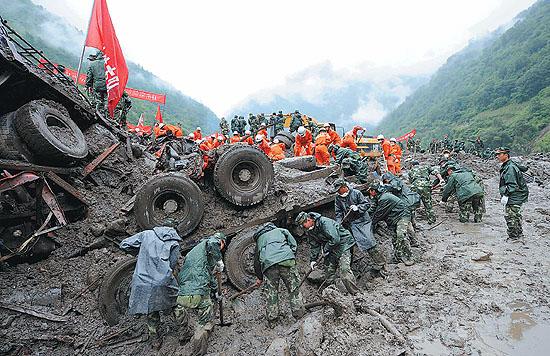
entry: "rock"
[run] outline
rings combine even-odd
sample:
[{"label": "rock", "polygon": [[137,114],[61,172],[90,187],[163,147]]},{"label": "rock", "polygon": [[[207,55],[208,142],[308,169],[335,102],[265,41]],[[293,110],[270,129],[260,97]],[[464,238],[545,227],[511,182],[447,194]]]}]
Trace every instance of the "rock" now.
[{"label": "rock", "polygon": [[317,312],[307,316],[300,325],[297,340],[297,356],[310,356],[315,355],[315,350],[321,346],[323,335],[323,313]]},{"label": "rock", "polygon": [[272,342],[266,351],[264,355],[267,356],[290,356],[290,352],[288,343],[287,343],[286,339],[282,338],[277,338],[272,341]]},{"label": "rock", "polygon": [[90,230],[91,234],[95,237],[99,237],[102,236],[105,230],[105,227],[101,224],[93,224],[92,226],[91,224]]},{"label": "rock", "polygon": [[117,219],[108,224],[108,225],[105,230],[105,234],[109,236],[114,236],[126,234],[126,220],[124,219]]}]

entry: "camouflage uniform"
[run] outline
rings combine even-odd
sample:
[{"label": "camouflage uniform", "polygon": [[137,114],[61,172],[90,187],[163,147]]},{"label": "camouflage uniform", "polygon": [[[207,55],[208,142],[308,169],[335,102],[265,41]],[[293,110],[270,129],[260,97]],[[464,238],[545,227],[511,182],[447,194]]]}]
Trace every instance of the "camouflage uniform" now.
[{"label": "camouflage uniform", "polygon": [[[508,198],[504,209],[505,215],[504,217],[507,224],[507,232],[510,239],[515,240],[523,238],[522,221],[522,204],[528,200],[529,192],[527,184],[522,173],[527,171],[527,167],[509,159],[501,165],[500,171],[499,194]],[[501,148],[499,150],[510,152],[507,149]]]},{"label": "camouflage uniform", "polygon": [[258,117],[252,114],[249,114],[248,123],[250,127],[250,131],[254,134],[259,130],[259,127],[260,123]]},{"label": "camouflage uniform", "polygon": [[426,211],[428,219],[428,224],[433,224],[436,220],[436,218],[433,210],[432,199],[431,183],[429,177],[433,174],[438,173],[433,169],[429,167],[424,167],[416,166],[411,169],[408,175],[411,185],[411,189],[419,194]]},{"label": "camouflage uniform", "polygon": [[85,82],[86,88],[93,91],[92,102],[98,112],[102,114],[105,118],[109,118],[107,107],[108,96],[106,82],[105,61],[102,53],[98,51],[95,56],[89,56],[91,63],[87,71],[86,84]]},{"label": "camouflage uniform", "polygon": [[368,179],[370,175],[370,171],[369,167],[367,163],[363,161],[351,158],[344,158],[341,163],[343,169],[346,173],[346,175],[355,175],[360,183],[365,183],[370,179]]},{"label": "camouflage uniform", "polygon": [[292,114],[292,118],[289,129],[291,133],[297,131],[297,130],[301,125],[302,127],[302,118],[301,114],[297,111],[296,112]]},{"label": "camouflage uniform", "polygon": [[177,304],[174,310],[175,319],[182,329],[180,331],[181,335],[181,339],[186,340],[190,339],[193,334],[193,329],[192,324],[190,321],[189,310],[195,310],[197,317],[197,325],[196,329],[203,329],[209,331],[212,329],[213,311],[213,303],[209,295],[190,295],[188,296],[178,296],[176,302]]},{"label": "camouflage uniform", "polygon": [[276,320],[279,316],[279,283],[281,279],[289,293],[289,301],[292,313],[295,318],[301,318],[304,313],[304,308],[303,299],[299,287],[301,280],[295,262],[293,266],[287,267],[278,264],[269,268],[263,273],[265,282],[264,291],[267,303],[266,308],[266,313],[268,321]]},{"label": "camouflage uniform", "polygon": [[398,220],[395,230],[395,234],[392,235],[392,243],[394,247],[394,251],[396,260],[401,261],[405,259],[411,259],[412,255],[410,244],[407,238],[408,234],[408,229],[410,221],[410,217],[403,217]]},{"label": "camouflage uniform", "polygon": [[253,235],[256,242],[256,247],[254,255],[254,270],[258,279],[264,281],[264,291],[266,299],[266,315],[269,323],[274,322],[279,316],[279,282],[282,280],[289,294],[289,301],[292,313],[295,318],[301,318],[304,313],[303,299],[299,288],[301,280],[296,265],[295,255],[297,247],[296,241],[290,232],[286,229],[278,228],[272,223],[266,223]]},{"label": "camouflage uniform", "polygon": [[449,178],[442,193],[442,201],[445,202],[452,195],[456,195],[459,205],[459,221],[464,223],[469,221],[470,210],[474,212],[474,222],[481,222],[483,213],[482,202],[484,198],[483,188],[476,180],[472,172],[466,169],[451,165],[446,167],[453,169],[453,172]]},{"label": "camouflage uniform", "polygon": [[222,117],[219,124],[220,130],[222,134],[226,137],[230,136],[229,135],[230,130],[229,125],[227,121],[224,117]]},{"label": "camouflage uniform", "polygon": [[125,91],[123,95],[119,101],[119,102],[115,108],[114,112],[114,116],[116,120],[120,125],[125,127],[126,125],[127,119],[127,115],[132,106],[132,102],[129,96]]}]

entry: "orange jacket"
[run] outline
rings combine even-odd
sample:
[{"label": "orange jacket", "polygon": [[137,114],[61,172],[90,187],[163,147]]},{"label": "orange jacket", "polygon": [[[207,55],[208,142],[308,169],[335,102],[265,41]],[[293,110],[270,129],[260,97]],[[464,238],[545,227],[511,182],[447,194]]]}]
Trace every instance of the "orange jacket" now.
[{"label": "orange jacket", "polygon": [[338,133],[335,131],[331,129],[329,129],[328,132],[327,132],[330,138],[330,140],[329,144],[332,143],[337,145],[341,145],[342,141],[342,140]]},{"label": "orange jacket", "polygon": [[261,129],[263,130],[259,130],[257,134],[259,135],[263,135],[265,139],[266,138],[267,139],[268,138],[268,134],[266,129]]},{"label": "orange jacket", "polygon": [[310,130],[306,129],[305,135],[303,136],[299,135],[296,135],[295,141],[294,154],[296,157],[301,156],[305,153],[305,155],[311,155],[313,151],[312,143],[313,139],[313,137]]},{"label": "orange jacket", "polygon": [[263,139],[258,145],[257,143],[258,148],[263,151],[266,155],[270,156],[271,149],[267,140]]},{"label": "orange jacket", "polygon": [[392,144],[394,145],[390,145],[390,154],[393,154],[400,162],[402,155],[402,151],[401,147],[397,144]]},{"label": "orange jacket", "polygon": [[347,132],[344,136],[344,137],[342,141],[341,147],[345,148],[349,148],[354,151],[358,150],[357,149],[357,145],[355,141],[356,138],[355,138],[351,132]]},{"label": "orange jacket", "polygon": [[330,155],[328,151],[328,147],[327,146],[331,143],[331,139],[328,133],[321,133],[316,137],[315,146],[315,154],[316,160],[318,165],[325,165],[325,166],[330,164]]},{"label": "orange jacket", "polygon": [[194,130],[196,131],[193,132],[194,140],[198,140],[202,139],[202,135],[201,131]]},{"label": "orange jacket", "polygon": [[279,143],[275,144],[270,145],[270,153],[269,155],[272,160],[276,161],[281,160],[285,158],[285,149],[286,147],[284,143]]},{"label": "orange jacket", "polygon": [[248,143],[250,145],[254,145],[254,141],[252,137],[250,135],[246,137],[247,138],[243,140],[243,142]]},{"label": "orange jacket", "polygon": [[239,135],[233,135],[230,139],[230,144],[231,144],[235,143],[240,142],[241,138]]},{"label": "orange jacket", "polygon": [[391,150],[390,145],[390,144],[389,140],[385,139],[384,139],[381,145],[382,147],[383,152],[386,160],[387,160]]}]

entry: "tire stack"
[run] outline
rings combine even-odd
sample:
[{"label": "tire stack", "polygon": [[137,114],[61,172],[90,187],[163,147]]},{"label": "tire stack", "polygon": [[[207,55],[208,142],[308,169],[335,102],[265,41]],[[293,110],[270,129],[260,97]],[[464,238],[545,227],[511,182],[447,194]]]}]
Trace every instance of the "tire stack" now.
[{"label": "tire stack", "polygon": [[279,140],[279,142],[284,143],[287,149],[291,149],[295,141],[295,137],[290,133],[285,131],[281,131],[277,133],[277,135],[273,138]]},{"label": "tire stack", "polygon": [[33,163],[56,166],[65,166],[70,165],[88,156],[88,148],[83,133],[70,117],[66,108],[55,102],[47,100],[35,100],[24,105],[17,110],[0,117],[0,159],[17,160],[25,160]]}]

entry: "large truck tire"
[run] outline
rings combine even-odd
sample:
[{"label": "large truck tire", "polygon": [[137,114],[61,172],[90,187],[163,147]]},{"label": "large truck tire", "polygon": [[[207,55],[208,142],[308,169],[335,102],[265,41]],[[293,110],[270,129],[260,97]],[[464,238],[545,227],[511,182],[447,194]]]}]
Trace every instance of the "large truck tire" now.
[{"label": "large truck tire", "polygon": [[170,173],[168,174],[156,176],[146,183],[137,194],[134,205],[135,216],[137,224],[143,229],[150,229],[157,226],[164,226],[176,222],[179,235],[183,237],[188,235],[197,227],[201,220],[205,209],[203,195],[199,187],[190,179],[186,175]]},{"label": "large truck tire", "polygon": [[80,129],[70,117],[68,112],[65,107],[53,101],[45,100],[36,100],[28,103],[19,108],[15,114],[15,128],[20,137],[35,156],[42,162],[54,165],[64,165],[85,158],[89,152],[84,135]]},{"label": "large truck tire", "polygon": [[255,147],[247,145],[235,145],[235,147],[227,151],[220,156],[217,161],[214,170],[214,184],[219,193],[227,200],[232,203],[239,206],[250,206],[261,202],[267,195],[273,181],[274,175],[273,165],[270,159],[262,151]]},{"label": "large truck tire", "polygon": [[293,141],[291,140],[286,136],[279,134],[277,134],[274,138],[274,140],[277,139],[286,146],[286,149],[291,149],[293,145]]},{"label": "large truck tire", "polygon": [[294,143],[295,141],[295,137],[292,133],[284,131],[281,131],[277,133],[278,136],[282,136],[287,138],[290,142]]},{"label": "large truck tire", "polygon": [[24,144],[19,137],[14,126],[14,122],[15,112],[12,112],[0,117],[0,159],[19,160],[27,160],[31,159],[31,156]]},{"label": "large truck tire", "polygon": [[225,254],[225,258],[226,272],[229,279],[234,286],[240,290],[244,289],[255,283],[257,277],[256,276],[254,270],[254,262],[255,242],[253,238],[254,229],[249,229],[244,233],[240,234],[231,239]]},{"label": "large truck tire", "polygon": [[107,322],[111,326],[118,324],[120,317],[126,314],[128,306],[132,276],[137,262],[137,258],[129,258],[115,264],[110,270],[106,272],[99,289],[98,303],[99,311],[102,316]]}]

